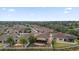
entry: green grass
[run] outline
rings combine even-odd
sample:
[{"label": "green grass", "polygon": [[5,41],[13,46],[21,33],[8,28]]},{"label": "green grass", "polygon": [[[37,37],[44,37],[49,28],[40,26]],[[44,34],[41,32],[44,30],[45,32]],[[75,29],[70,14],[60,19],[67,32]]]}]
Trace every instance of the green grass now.
[{"label": "green grass", "polygon": [[74,46],[73,44],[61,43],[56,43],[55,48],[64,48]]},{"label": "green grass", "polygon": [[0,48],[3,48],[3,46],[1,42],[0,44]]}]

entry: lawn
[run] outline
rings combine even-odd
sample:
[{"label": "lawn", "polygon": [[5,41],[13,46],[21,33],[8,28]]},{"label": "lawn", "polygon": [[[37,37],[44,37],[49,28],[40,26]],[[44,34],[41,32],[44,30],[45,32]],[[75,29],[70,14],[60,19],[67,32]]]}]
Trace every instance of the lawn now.
[{"label": "lawn", "polygon": [[1,42],[0,44],[0,48],[3,48],[3,46]]},{"label": "lawn", "polygon": [[55,48],[64,48],[68,47],[75,46],[74,44],[70,44],[64,43],[56,43]]}]

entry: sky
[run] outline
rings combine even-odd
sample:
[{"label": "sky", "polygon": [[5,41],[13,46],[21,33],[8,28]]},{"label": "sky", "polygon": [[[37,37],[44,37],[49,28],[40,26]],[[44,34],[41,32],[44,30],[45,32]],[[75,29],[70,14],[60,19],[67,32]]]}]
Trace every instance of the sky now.
[{"label": "sky", "polygon": [[79,8],[77,7],[0,7],[0,21],[79,21]]}]

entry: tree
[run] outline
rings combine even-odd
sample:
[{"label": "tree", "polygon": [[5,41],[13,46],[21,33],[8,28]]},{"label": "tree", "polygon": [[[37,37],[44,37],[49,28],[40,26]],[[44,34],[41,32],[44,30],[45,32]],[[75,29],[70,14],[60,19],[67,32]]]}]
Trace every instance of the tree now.
[{"label": "tree", "polygon": [[27,42],[26,38],[21,36],[20,39],[20,43],[23,44],[24,47],[24,44],[27,44]]},{"label": "tree", "polygon": [[79,46],[79,37],[77,37],[76,41]]},{"label": "tree", "polygon": [[2,31],[1,33],[0,31],[0,36],[3,35]]},{"label": "tree", "polygon": [[12,36],[10,36],[8,37],[6,42],[10,44],[10,46],[13,46],[14,45],[14,41]]},{"label": "tree", "polygon": [[31,44],[35,42],[37,38],[33,36],[30,36],[28,39],[30,43]]},{"label": "tree", "polygon": [[56,45],[56,40],[55,37],[52,41],[52,46],[54,50]]}]

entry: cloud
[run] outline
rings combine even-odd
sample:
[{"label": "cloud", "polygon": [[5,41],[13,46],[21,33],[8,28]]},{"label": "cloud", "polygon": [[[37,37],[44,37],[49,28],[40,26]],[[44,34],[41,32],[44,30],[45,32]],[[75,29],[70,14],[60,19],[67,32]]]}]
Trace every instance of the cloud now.
[{"label": "cloud", "polygon": [[65,8],[64,11],[64,13],[69,14],[67,13],[71,13],[69,12],[73,9],[71,8]]},{"label": "cloud", "polygon": [[10,9],[2,8],[3,11],[5,11],[5,10],[10,12],[14,12],[16,10],[14,9]]},{"label": "cloud", "polygon": [[70,12],[68,11],[64,11],[65,14],[66,12],[66,14]]},{"label": "cloud", "polygon": [[8,14],[7,16],[12,16]]},{"label": "cloud", "polygon": [[6,10],[6,8],[2,8],[2,10]]},{"label": "cloud", "polygon": [[72,8],[65,8],[65,10],[72,10]]},{"label": "cloud", "polygon": [[16,9],[10,9],[7,11],[12,12],[16,11],[14,10]]}]

